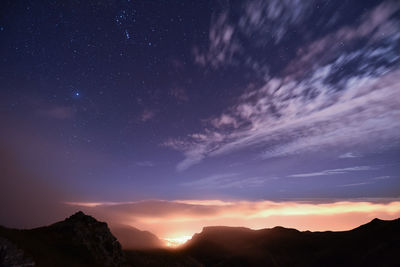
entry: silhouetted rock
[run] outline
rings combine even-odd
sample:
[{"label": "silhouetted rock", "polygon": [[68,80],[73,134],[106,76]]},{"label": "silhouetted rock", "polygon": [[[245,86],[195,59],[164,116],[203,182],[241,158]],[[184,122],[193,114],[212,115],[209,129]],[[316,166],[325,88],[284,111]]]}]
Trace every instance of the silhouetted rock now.
[{"label": "silhouetted rock", "polygon": [[97,221],[96,219],[81,212],[77,213],[62,221],[46,227],[42,227],[29,230],[21,230],[0,228],[0,236],[3,236],[14,243],[26,253],[32,257],[38,266],[124,266],[126,262],[120,245],[116,238],[112,235],[106,223]]},{"label": "silhouetted rock", "polygon": [[35,266],[35,264],[33,260],[29,258],[27,258],[22,250],[17,248],[14,244],[9,241],[5,239],[0,237],[0,266],[3,267],[13,267],[18,266],[22,267]]},{"label": "silhouetted rock", "polygon": [[312,232],[308,231],[302,232],[292,229],[277,227],[270,229],[253,230],[241,227],[205,227],[201,233],[195,235],[182,249],[182,253],[192,257],[206,266],[400,266],[400,258],[397,254],[400,250],[400,219],[389,221],[375,219],[371,222],[349,231],[335,232]]},{"label": "silhouetted rock", "polygon": [[124,258],[120,244],[110,231],[106,223],[97,221],[96,219],[83,213],[84,212],[79,211],[62,222],[56,223],[50,226],[49,229],[59,234],[62,234],[66,236],[70,236],[76,243],[85,247],[93,257],[97,263],[107,266],[121,266],[124,262]]}]

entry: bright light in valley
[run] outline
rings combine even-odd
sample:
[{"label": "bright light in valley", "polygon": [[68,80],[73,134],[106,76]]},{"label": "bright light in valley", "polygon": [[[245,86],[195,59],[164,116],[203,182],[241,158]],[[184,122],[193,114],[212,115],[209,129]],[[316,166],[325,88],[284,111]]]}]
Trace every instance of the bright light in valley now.
[{"label": "bright light in valley", "polygon": [[173,247],[175,248],[183,244],[187,241],[191,239],[193,237],[191,236],[179,236],[181,237],[169,238],[163,238],[168,248],[169,247]]}]

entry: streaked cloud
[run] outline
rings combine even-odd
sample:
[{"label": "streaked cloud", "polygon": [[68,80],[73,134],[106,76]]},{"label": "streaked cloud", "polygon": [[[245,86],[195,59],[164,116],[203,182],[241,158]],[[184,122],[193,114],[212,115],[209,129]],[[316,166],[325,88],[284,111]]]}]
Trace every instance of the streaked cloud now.
[{"label": "streaked cloud", "polygon": [[172,96],[179,101],[184,102],[190,101],[188,95],[186,91],[183,87],[175,86],[170,91],[171,96]]},{"label": "streaked cloud", "polygon": [[41,116],[54,119],[61,120],[71,119],[75,116],[76,112],[76,111],[73,107],[65,106],[48,105],[48,106],[39,109],[35,112]]},{"label": "streaked cloud", "polygon": [[[194,50],[195,62],[201,65],[209,65],[215,68],[230,64],[236,65],[241,63],[240,57],[246,56],[247,60],[243,63],[247,65],[262,68],[258,63],[257,58],[252,55],[246,54],[247,49],[258,49],[271,43],[276,45],[280,43],[285,37],[290,28],[294,28],[303,22],[308,17],[312,10],[312,4],[295,0],[284,1],[276,0],[269,1],[255,0],[241,2],[239,6],[229,5],[222,6],[222,10],[214,15],[211,20],[209,34],[209,47],[203,52],[197,46]],[[240,17],[238,21],[235,18],[236,13],[231,11],[236,7],[240,9]],[[253,40],[244,46],[242,40]]]},{"label": "streaked cloud", "polygon": [[243,188],[261,186],[269,179],[261,177],[244,177],[237,173],[229,173],[227,174],[219,174],[213,175],[193,181],[180,184],[186,187],[193,187],[197,189],[211,189],[234,188]]},{"label": "streaked cloud", "polygon": [[352,158],[356,158],[361,157],[361,155],[356,153],[350,152],[343,154],[338,157],[342,159]]},{"label": "streaked cloud", "polygon": [[343,168],[335,169],[325,170],[317,172],[308,173],[304,173],[288,175],[288,177],[306,177],[321,176],[332,175],[343,174],[351,172],[364,171],[374,170],[378,169],[376,167],[366,166],[356,166],[354,167]]},{"label": "streaked cloud", "polygon": [[371,179],[375,180],[384,180],[389,179],[394,177],[386,175],[384,176],[378,176]]},{"label": "streaked cloud", "polygon": [[[118,205],[125,204],[127,203],[115,202],[65,202],[65,204],[73,206],[91,207],[105,206],[114,205]],[[132,202],[127,202],[130,203]]]},{"label": "streaked cloud", "polygon": [[[308,4],[296,1],[250,1],[242,7],[244,11],[235,22],[227,9],[215,18],[210,30],[210,48],[206,54],[197,54],[196,60],[202,64],[210,64],[216,67],[226,64],[232,64],[236,60],[242,64],[249,57],[255,76],[263,72],[258,81],[251,82],[234,104],[219,115],[208,119],[204,130],[179,139],[168,140],[164,145],[182,152],[185,158],[176,166],[178,171],[183,171],[192,166],[201,162],[204,158],[218,156],[257,146],[260,151],[260,158],[265,159],[340,147],[347,150],[365,146],[366,143],[373,143],[381,149],[387,144],[399,142],[400,120],[400,95],[398,91],[400,80],[398,44],[400,40],[400,21],[392,16],[400,7],[399,3],[387,0],[365,15],[356,24],[343,26],[298,47],[298,53],[286,65],[282,70],[272,76],[267,74],[270,67],[267,60],[262,63],[252,58],[251,54],[237,43],[236,38],[253,36],[252,43],[260,42],[260,47],[264,47],[268,42],[279,43],[284,40],[287,29],[307,18],[309,11]],[[347,158],[357,154],[346,154]]]},{"label": "streaked cloud", "polygon": [[150,120],[154,118],[156,114],[155,111],[147,109],[145,109],[140,116],[140,120],[143,122],[149,121]]},{"label": "streaked cloud", "polygon": [[153,167],[155,166],[154,162],[150,161],[139,161],[135,163],[137,166],[146,167]]},{"label": "streaked cloud", "polygon": [[372,184],[374,182],[361,182],[359,183],[355,183],[347,184],[339,185],[339,187],[349,187],[360,186]]}]

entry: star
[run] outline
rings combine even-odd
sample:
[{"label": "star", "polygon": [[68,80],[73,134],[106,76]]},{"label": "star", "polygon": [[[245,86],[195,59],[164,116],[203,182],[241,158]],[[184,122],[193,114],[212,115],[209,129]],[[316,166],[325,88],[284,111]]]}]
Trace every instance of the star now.
[{"label": "star", "polygon": [[125,36],[127,40],[130,39],[130,35],[128,31],[129,30],[125,30]]}]

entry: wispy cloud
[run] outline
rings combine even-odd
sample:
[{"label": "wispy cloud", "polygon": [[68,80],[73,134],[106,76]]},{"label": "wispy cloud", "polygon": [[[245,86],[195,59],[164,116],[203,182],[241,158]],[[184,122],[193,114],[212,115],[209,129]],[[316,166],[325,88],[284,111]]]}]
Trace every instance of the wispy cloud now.
[{"label": "wispy cloud", "polygon": [[342,159],[353,158],[358,158],[362,156],[359,154],[354,153],[350,152],[343,154],[338,157]]},{"label": "wispy cloud", "polygon": [[[209,119],[205,130],[180,139],[172,139],[163,144],[183,152],[185,159],[177,165],[177,170],[182,171],[208,157],[221,155],[256,145],[264,149],[260,157],[265,158],[289,155],[339,146],[345,149],[352,149],[367,143],[392,142],[399,139],[400,123],[400,95],[398,91],[400,80],[398,44],[400,40],[400,21],[392,16],[400,7],[399,3],[391,1],[383,3],[362,17],[358,23],[345,26],[300,47],[296,56],[278,73],[273,76],[263,76],[264,81],[252,84],[247,91],[240,96],[233,105],[220,115]],[[260,33],[267,28],[272,34],[270,40],[257,39],[256,33],[254,43],[261,42],[260,47],[264,47],[267,42],[281,43],[289,27],[303,20],[310,8],[297,1],[251,1],[244,7],[252,12],[244,12],[238,21],[234,22],[226,10],[217,19],[210,32],[210,49],[206,55],[197,55],[197,61],[216,66],[227,64],[242,55],[241,61],[247,56],[251,57],[247,48],[236,46],[235,38],[240,30],[243,36],[247,33],[255,32]],[[257,73],[269,68],[268,63],[252,65]]]},{"label": "wispy cloud", "polygon": [[391,176],[385,175],[387,176],[380,176],[372,178],[374,180],[384,180],[392,178],[392,176]]},{"label": "wispy cloud", "polygon": [[[243,2],[238,6],[232,5],[233,8],[239,8],[241,15],[238,22],[235,18],[236,13],[229,9],[230,6],[223,6],[222,11],[212,16],[209,33],[209,45],[207,49],[203,51],[196,47],[194,50],[195,62],[201,65],[210,65],[216,68],[228,64],[239,64],[239,62],[256,68],[263,68],[258,63],[257,58],[250,54],[246,54],[246,48],[243,44],[243,40],[252,40],[246,45],[256,49],[265,46],[270,43],[279,44],[286,35],[290,28],[297,26],[303,22],[312,11],[312,4],[307,2],[271,0],[270,1],[254,0]],[[241,62],[240,57],[245,55],[247,60],[245,62]]]},{"label": "wispy cloud", "polygon": [[155,111],[151,110],[145,109],[140,116],[140,120],[143,122],[149,121],[150,120],[154,118],[156,114]]},{"label": "wispy cloud", "polygon": [[295,174],[290,175],[287,177],[307,177],[320,176],[333,175],[349,173],[349,172],[364,171],[374,170],[376,169],[375,167],[367,166],[357,166],[355,167],[343,168],[335,169],[325,170],[318,172],[307,173]]},{"label": "wispy cloud", "polygon": [[353,183],[349,184],[337,185],[340,187],[350,187],[361,186],[366,185],[373,184],[373,182],[362,182],[358,183]]},{"label": "wispy cloud", "polygon": [[182,183],[182,186],[189,187],[194,187],[198,189],[211,189],[234,188],[243,188],[259,186],[265,183],[269,179],[261,177],[243,177],[237,173],[229,173],[227,174],[219,174],[213,175],[200,179],[190,182]]},{"label": "wispy cloud", "polygon": [[74,108],[67,106],[47,106],[47,107],[36,110],[38,114],[44,117],[55,119],[62,120],[70,119],[74,117],[76,112]]},{"label": "wispy cloud", "polygon": [[190,101],[186,91],[183,87],[175,86],[170,91],[171,96],[172,96],[179,101],[184,102]]},{"label": "wispy cloud", "polygon": [[137,162],[136,163],[137,166],[146,167],[152,167],[156,165],[151,161],[139,161]]},{"label": "wispy cloud", "polygon": [[200,52],[197,47],[194,50],[195,60],[198,64],[205,65],[210,63],[212,66],[216,67],[219,65],[232,61],[233,57],[241,48],[241,46],[233,36],[235,33],[235,29],[229,22],[228,12],[224,12],[218,16],[214,17],[211,24],[212,26],[209,31],[210,47],[206,53]]},{"label": "wispy cloud", "polygon": [[[90,207],[97,207],[102,206],[117,205],[127,204],[129,203],[113,202],[64,202],[65,204],[73,206]],[[131,203],[133,202],[128,202]]]}]

